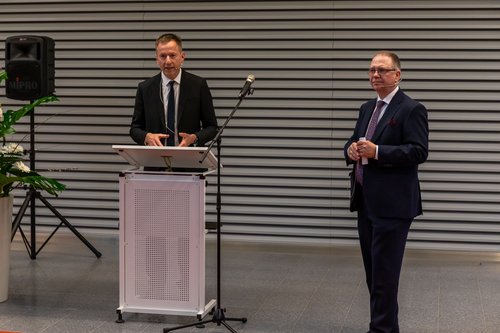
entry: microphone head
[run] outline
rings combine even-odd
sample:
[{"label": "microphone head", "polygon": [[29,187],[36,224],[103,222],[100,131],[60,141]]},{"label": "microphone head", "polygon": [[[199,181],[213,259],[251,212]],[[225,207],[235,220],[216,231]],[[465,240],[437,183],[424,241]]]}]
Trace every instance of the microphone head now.
[{"label": "microphone head", "polygon": [[246,80],[247,81],[248,81],[252,83],[255,81],[255,78],[253,74],[249,74]]}]

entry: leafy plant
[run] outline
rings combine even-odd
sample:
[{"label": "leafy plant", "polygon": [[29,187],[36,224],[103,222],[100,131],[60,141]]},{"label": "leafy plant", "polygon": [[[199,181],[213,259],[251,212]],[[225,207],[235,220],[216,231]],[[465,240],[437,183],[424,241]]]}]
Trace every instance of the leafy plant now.
[{"label": "leafy plant", "polygon": [[[43,190],[53,195],[57,196],[59,192],[64,191],[66,186],[53,179],[41,175],[24,164],[24,150],[20,143],[7,143],[6,137],[15,133],[14,125],[22,118],[30,113],[37,106],[48,102],[59,101],[56,96],[51,95],[37,99],[31,103],[24,106],[16,110],[9,110],[3,112],[0,103],[0,136],[1,140],[0,159],[0,197],[8,196],[13,189],[21,186],[28,185],[36,189]],[[7,79],[7,72],[0,72],[0,84]]]}]

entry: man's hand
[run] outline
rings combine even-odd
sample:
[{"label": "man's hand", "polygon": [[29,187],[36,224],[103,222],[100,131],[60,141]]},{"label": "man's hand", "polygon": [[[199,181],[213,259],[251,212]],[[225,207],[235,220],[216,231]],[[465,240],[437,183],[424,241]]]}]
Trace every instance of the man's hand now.
[{"label": "man's hand", "polygon": [[197,142],[197,136],[194,134],[190,134],[182,132],[180,132],[179,135],[182,139],[182,140],[179,145],[179,147],[188,147]]},{"label": "man's hand", "polygon": [[354,142],[349,146],[348,151],[348,157],[353,161],[358,161],[361,157],[358,152],[357,148],[357,144],[358,143]]},{"label": "man's hand", "polygon": [[376,146],[373,142],[366,140],[362,141],[359,141],[356,143],[357,151],[359,157],[371,158],[375,158],[376,154]]},{"label": "man's hand", "polygon": [[154,133],[147,133],[145,140],[145,145],[150,146],[163,146],[163,145],[161,140],[165,139],[169,137],[170,136],[166,134]]}]

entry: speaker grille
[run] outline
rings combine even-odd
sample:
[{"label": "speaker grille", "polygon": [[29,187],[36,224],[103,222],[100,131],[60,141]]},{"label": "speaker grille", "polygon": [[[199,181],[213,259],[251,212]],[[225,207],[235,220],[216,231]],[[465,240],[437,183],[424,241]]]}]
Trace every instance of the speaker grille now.
[{"label": "speaker grille", "polygon": [[42,70],[38,61],[26,59],[21,59],[13,62],[11,61],[6,63],[6,70],[8,74],[8,79],[6,83],[6,92],[9,98],[24,100],[37,98],[42,96]]}]

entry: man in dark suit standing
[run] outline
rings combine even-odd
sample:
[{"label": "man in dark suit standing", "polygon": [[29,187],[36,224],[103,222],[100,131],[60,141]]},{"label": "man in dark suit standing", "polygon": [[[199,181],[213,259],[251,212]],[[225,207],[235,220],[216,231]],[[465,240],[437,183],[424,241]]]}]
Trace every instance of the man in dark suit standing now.
[{"label": "man in dark suit standing", "polygon": [[133,117],[130,129],[130,135],[135,142],[142,145],[157,146],[165,145],[186,147],[194,145],[201,146],[214,138],[217,132],[217,123],[211,94],[205,79],[190,73],[181,68],[185,57],[182,47],[182,40],[177,35],[169,33],[161,36],[156,40],[156,61],[160,68],[161,72],[153,77],[140,83],[137,90]]},{"label": "man in dark suit standing", "polygon": [[370,332],[398,333],[398,286],[405,246],[409,229],[414,218],[422,213],[421,195],[418,174],[418,165],[426,161],[428,154],[428,121],[426,108],[405,94],[398,86],[401,79],[401,66],[398,56],[391,52],[383,51],[375,54],[372,59],[369,71],[370,84],[379,96],[361,105],[353,135],[344,146],[344,154],[347,164],[354,164],[351,176],[351,211],[358,211],[358,231],[362,254],[370,297]]}]

